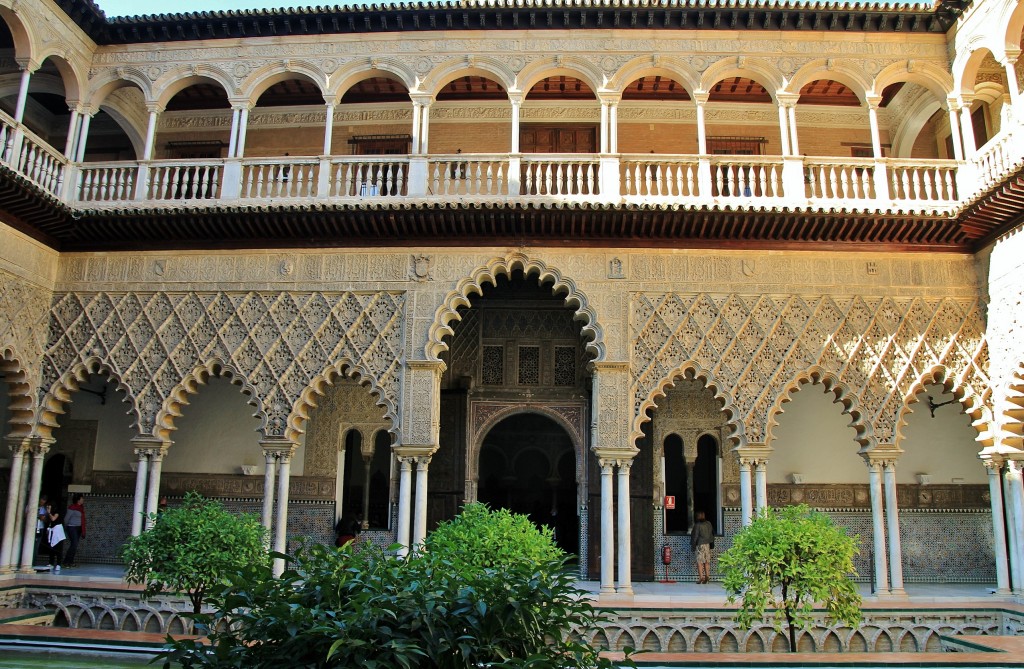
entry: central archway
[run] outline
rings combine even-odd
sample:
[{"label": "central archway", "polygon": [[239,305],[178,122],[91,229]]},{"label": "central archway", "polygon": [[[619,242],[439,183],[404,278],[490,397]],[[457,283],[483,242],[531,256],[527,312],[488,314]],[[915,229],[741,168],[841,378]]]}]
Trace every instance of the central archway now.
[{"label": "central archway", "polygon": [[529,517],[539,527],[550,527],[553,531],[557,544],[569,554],[578,555],[580,546],[577,507],[576,455],[574,441],[561,425],[552,419],[536,413],[520,413],[501,420],[485,436],[479,452],[478,500],[486,503],[493,509],[503,508]]}]

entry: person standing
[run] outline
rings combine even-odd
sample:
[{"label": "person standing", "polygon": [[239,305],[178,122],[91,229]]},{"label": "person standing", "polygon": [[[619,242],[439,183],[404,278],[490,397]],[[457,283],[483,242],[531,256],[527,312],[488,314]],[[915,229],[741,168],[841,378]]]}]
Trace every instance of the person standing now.
[{"label": "person standing", "polygon": [[50,505],[47,509],[48,526],[46,532],[46,538],[50,551],[49,564],[53,573],[60,573],[61,569],[66,535],[62,517],[58,509]]},{"label": "person standing", "polygon": [[691,531],[691,547],[695,554],[698,574],[698,583],[705,584],[709,582],[710,578],[711,552],[714,536],[713,527],[703,511],[698,511],[696,515],[696,521]]},{"label": "person standing", "polygon": [[36,522],[36,558],[40,557],[45,551],[49,552],[48,534],[47,529],[49,525],[48,516],[50,506],[47,495],[43,494],[39,497]]},{"label": "person standing", "polygon": [[79,542],[86,537],[86,516],[84,506],[84,495],[80,493],[74,495],[65,515],[64,522],[69,547],[64,559],[65,566],[70,568],[78,566],[76,561]]}]

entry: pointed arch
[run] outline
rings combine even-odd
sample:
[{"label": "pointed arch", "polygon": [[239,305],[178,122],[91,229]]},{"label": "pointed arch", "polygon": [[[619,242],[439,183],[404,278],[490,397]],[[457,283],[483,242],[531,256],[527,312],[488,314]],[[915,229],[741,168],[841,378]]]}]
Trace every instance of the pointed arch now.
[{"label": "pointed arch", "polygon": [[124,393],[125,398],[123,402],[129,405],[127,415],[131,416],[130,428],[138,428],[140,420],[137,404],[137,398],[133,391],[108,362],[97,356],[90,356],[75,364],[55,381],[42,397],[38,411],[37,420],[34,430],[34,435],[50,439],[53,430],[58,426],[56,416],[65,412],[65,405],[71,401],[71,395],[79,389],[80,384],[86,381],[90,375],[106,375],[110,381],[115,382],[117,391]]},{"label": "pointed arch", "polygon": [[548,77],[565,75],[580,79],[589,86],[596,97],[598,91],[602,89],[603,75],[598,66],[590,60],[582,57],[573,55],[565,57],[548,56],[533,62],[523,69],[516,77],[516,89],[527,95],[534,85]]},{"label": "pointed arch", "polygon": [[240,386],[241,393],[247,397],[246,403],[258,410],[252,415],[260,420],[259,431],[264,432],[267,422],[266,412],[255,388],[243,374],[232,364],[214,357],[205,363],[201,363],[194,368],[167,394],[154,421],[153,436],[164,441],[169,440],[171,432],[177,429],[173,421],[182,415],[182,407],[189,404],[188,396],[197,394],[201,385],[205,385],[211,377],[220,377],[228,379],[232,385]]},{"label": "pointed arch", "polygon": [[797,374],[783,386],[769,410],[765,430],[765,443],[769,445],[773,438],[773,430],[778,424],[778,416],[784,412],[784,405],[790,402],[794,393],[799,392],[804,384],[822,385],[827,393],[835,395],[835,401],[843,406],[843,413],[850,416],[852,425],[857,431],[857,441],[863,448],[871,443],[869,437],[870,427],[865,418],[857,408],[857,395],[833,373],[815,365]]},{"label": "pointed arch", "polygon": [[621,94],[625,88],[634,81],[641,77],[658,75],[669,78],[682,85],[691,98],[700,85],[700,75],[687,61],[678,57],[671,56],[659,58],[656,62],[649,57],[638,57],[628,62],[615,73],[607,82],[605,89]]},{"label": "pointed arch", "polygon": [[[10,428],[9,437],[28,437],[32,431],[34,411],[33,391],[29,375],[12,345],[7,345],[0,349],[0,370],[8,386],[8,397],[1,401],[7,401],[10,414],[9,424]],[[0,435],[5,429],[0,426]]]},{"label": "pointed arch", "polygon": [[471,63],[465,59],[448,61],[440,64],[430,71],[420,82],[419,89],[423,92],[429,93],[436,99],[437,94],[450,82],[460,77],[467,76],[479,76],[496,82],[507,92],[514,89],[516,79],[505,63],[496,58],[490,57],[474,57]]},{"label": "pointed arch", "polygon": [[340,102],[345,93],[355,84],[365,79],[376,77],[381,77],[397,81],[403,84],[409,92],[417,88],[418,78],[404,63],[395,59],[383,58],[369,61],[348,63],[331,73],[328,79],[330,85],[327,91],[328,96],[334,96],[336,100]]},{"label": "pointed arch", "polygon": [[229,99],[238,95],[233,78],[221,69],[207,64],[183,65],[171,69],[161,76],[153,85],[153,94],[159,106],[164,109],[171,99],[179,92],[190,86],[201,83],[211,83],[221,87]]},{"label": "pointed arch", "polygon": [[657,408],[657,401],[666,396],[666,390],[675,386],[678,379],[696,380],[702,383],[705,388],[711,390],[726,416],[726,427],[730,428],[730,433],[725,436],[733,447],[744,445],[746,439],[743,433],[742,426],[734,412],[732,397],[710,371],[706,370],[697,361],[689,360],[666,374],[655,386],[648,397],[641,402],[633,423],[630,436],[630,444],[634,443],[643,436],[642,425],[651,420],[650,410]]},{"label": "pointed arch", "polygon": [[553,283],[552,290],[555,295],[564,294],[564,304],[575,312],[575,319],[582,322],[581,333],[586,341],[585,348],[597,363],[604,360],[605,348],[602,329],[599,324],[596,311],[590,304],[588,296],[579,289],[574,280],[564,275],[556,268],[548,266],[545,262],[517,252],[502,258],[494,258],[485,265],[479,267],[468,277],[461,279],[447,295],[436,311],[434,320],[429,330],[425,350],[426,360],[440,361],[440,354],[448,349],[448,343],[443,340],[453,334],[452,322],[462,319],[457,309],[470,305],[470,296],[482,294],[484,285],[495,285],[498,276],[511,276],[517,269],[528,277],[533,276],[542,284],[548,282]]},{"label": "pointed arch", "polygon": [[397,408],[382,389],[373,382],[374,376],[362,363],[355,363],[347,358],[332,362],[313,378],[299,394],[292,406],[287,418],[285,433],[285,439],[293,443],[298,443],[300,437],[305,431],[305,426],[311,415],[311,410],[316,407],[316,397],[325,395],[328,386],[333,386],[338,378],[346,378],[354,380],[361,386],[365,387],[374,399],[377,406],[384,409],[384,417],[390,424],[388,431],[394,440],[398,435],[398,413]]},{"label": "pointed arch", "polygon": [[241,95],[254,105],[262,94],[272,86],[283,81],[294,79],[303,79],[315,85],[323,96],[328,88],[327,79],[322,70],[314,64],[304,61],[293,61],[289,60],[269,64],[254,71],[240,86]]}]

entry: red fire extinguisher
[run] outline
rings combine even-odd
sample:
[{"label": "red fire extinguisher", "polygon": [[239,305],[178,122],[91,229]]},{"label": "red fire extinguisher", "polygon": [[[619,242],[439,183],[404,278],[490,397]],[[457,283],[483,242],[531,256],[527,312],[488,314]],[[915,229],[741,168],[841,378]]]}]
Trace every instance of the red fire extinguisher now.
[{"label": "red fire extinguisher", "polygon": [[664,565],[670,565],[672,558],[672,550],[671,545],[665,544],[662,550],[662,560]]}]

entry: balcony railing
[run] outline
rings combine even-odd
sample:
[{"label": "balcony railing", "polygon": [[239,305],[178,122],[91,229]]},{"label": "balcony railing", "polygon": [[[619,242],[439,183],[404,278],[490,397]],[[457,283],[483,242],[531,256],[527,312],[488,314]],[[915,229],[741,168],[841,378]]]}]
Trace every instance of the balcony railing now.
[{"label": "balcony railing", "polygon": [[438,202],[485,200],[499,203],[530,201],[616,205],[647,204],[692,207],[720,207],[897,210],[950,214],[999,181],[1024,163],[1024,127],[1011,124],[970,161],[785,156],[530,154],[484,154],[290,157],[73,163],[9,116],[0,111],[0,161],[52,195],[74,207],[104,208],[174,204],[250,203],[262,205],[300,201],[395,201]]}]

